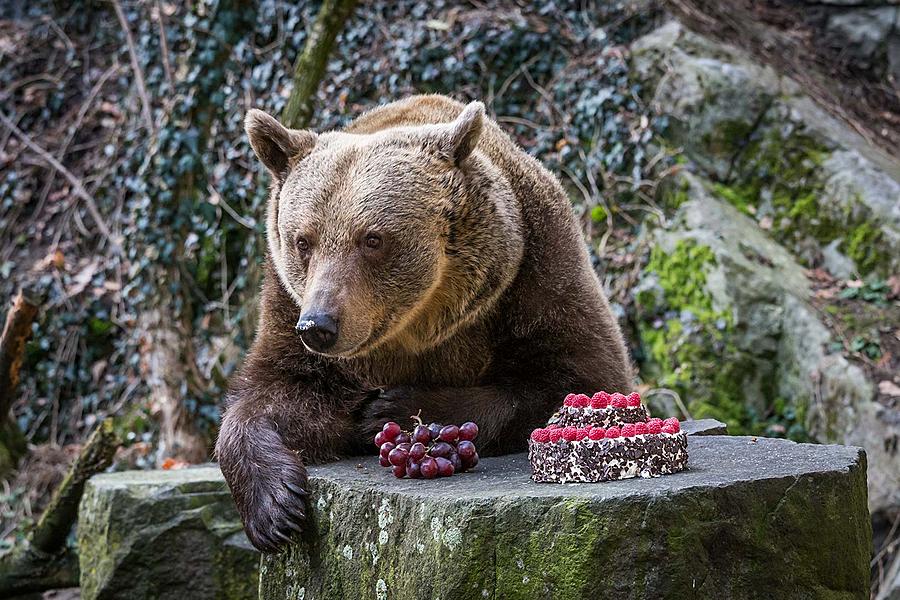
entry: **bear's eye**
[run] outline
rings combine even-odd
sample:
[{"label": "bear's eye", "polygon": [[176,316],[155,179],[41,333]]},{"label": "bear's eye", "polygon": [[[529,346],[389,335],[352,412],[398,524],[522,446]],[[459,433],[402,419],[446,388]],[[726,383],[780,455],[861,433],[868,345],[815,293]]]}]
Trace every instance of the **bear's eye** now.
[{"label": "bear's eye", "polygon": [[382,245],[382,237],[375,233],[368,233],[364,240],[364,244],[367,249],[371,250],[375,250],[379,249]]},{"label": "bear's eye", "polygon": [[296,241],[296,246],[298,250],[301,254],[305,254],[309,252],[310,248],[310,245],[307,239],[303,237],[298,237]]}]

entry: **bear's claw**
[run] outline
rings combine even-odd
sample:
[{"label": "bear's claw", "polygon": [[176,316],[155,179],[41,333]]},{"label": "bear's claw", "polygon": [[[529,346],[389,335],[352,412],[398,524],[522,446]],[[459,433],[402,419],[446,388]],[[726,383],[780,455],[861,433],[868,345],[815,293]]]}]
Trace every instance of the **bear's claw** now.
[{"label": "bear's claw", "polygon": [[286,454],[285,459],[290,455],[291,461],[278,461],[278,468],[273,468],[270,472],[274,477],[258,477],[253,483],[251,493],[246,496],[247,505],[242,511],[246,533],[251,543],[262,552],[276,553],[292,542],[292,536],[302,533],[307,512],[306,501],[308,496],[306,471],[294,454]]}]

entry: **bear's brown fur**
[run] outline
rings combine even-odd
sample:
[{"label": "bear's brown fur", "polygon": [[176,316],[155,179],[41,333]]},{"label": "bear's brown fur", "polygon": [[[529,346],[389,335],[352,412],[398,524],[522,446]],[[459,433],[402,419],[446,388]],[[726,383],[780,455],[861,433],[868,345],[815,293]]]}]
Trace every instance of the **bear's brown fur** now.
[{"label": "bear's brown fur", "polygon": [[[269,247],[257,337],[240,372],[233,378],[216,450],[251,541],[263,551],[274,551],[300,530],[305,514],[306,463],[329,460],[372,447],[372,435],[389,419],[406,425],[418,411],[428,421],[458,424],[472,419],[481,427],[477,444],[484,455],[524,450],[530,429],[543,424],[568,391],[629,391],[632,375],[621,334],[593,269],[568,199],[556,178],[518,147],[486,116],[480,102],[465,106],[444,96],[418,96],[383,106],[360,117],[342,131],[320,134],[286,129],[262,111],[251,111],[245,123],[253,148],[274,177],[267,218]],[[331,347],[318,353],[309,350],[310,339],[294,332],[298,316],[328,312],[339,325]]]}]

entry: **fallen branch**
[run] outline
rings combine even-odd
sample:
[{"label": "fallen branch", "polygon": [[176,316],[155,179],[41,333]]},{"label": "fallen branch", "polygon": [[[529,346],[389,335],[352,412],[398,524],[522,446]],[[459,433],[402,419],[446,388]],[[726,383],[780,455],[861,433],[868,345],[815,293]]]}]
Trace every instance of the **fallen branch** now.
[{"label": "fallen branch", "polygon": [[3,331],[0,335],[0,478],[16,467],[18,460],[25,452],[25,439],[19,427],[11,417],[10,412],[14,399],[24,355],[25,344],[30,336],[32,324],[37,314],[42,300],[32,293],[20,290],[9,309]]},{"label": "fallen branch", "polygon": [[25,345],[31,334],[32,324],[39,311],[40,300],[20,289],[7,314],[5,325],[0,340],[0,417],[5,418],[8,414],[14,399],[15,390],[19,381],[19,375],[23,359]]},{"label": "fallen branch", "polygon": [[101,215],[94,199],[85,189],[80,179],[73,174],[53,156],[30,138],[27,134],[20,130],[12,120],[4,113],[0,111],[0,121],[30,149],[66,178],[73,187],[75,192],[83,201],[101,233],[109,242],[116,254],[121,251],[121,245],[111,232]]},{"label": "fallen branch", "polygon": [[78,585],[78,570],[76,557],[66,548],[66,540],[77,518],[78,508],[86,482],[92,476],[108,468],[121,441],[113,430],[112,419],[105,419],[90,436],[54,494],[48,506],[29,535],[25,544],[0,558],[0,597]]}]

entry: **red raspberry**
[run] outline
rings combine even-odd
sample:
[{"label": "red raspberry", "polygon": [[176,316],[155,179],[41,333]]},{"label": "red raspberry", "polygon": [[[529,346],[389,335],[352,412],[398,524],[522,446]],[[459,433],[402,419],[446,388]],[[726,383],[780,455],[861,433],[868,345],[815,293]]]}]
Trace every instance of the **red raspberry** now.
[{"label": "red raspberry", "polygon": [[546,429],[550,430],[551,429],[558,429],[561,427],[557,424],[551,424],[547,425]]},{"label": "red raspberry", "polygon": [[621,436],[621,432],[619,427],[614,426],[606,429],[606,438],[616,438]]},{"label": "red raspberry", "polygon": [[546,429],[538,428],[533,431],[531,435],[531,439],[536,442],[545,443],[549,441],[549,436],[550,432]]},{"label": "red raspberry", "polygon": [[633,437],[635,434],[635,429],[634,424],[630,423],[626,423],[621,429],[621,435],[624,437]]},{"label": "red raspberry", "polygon": [[647,425],[648,433],[652,434],[656,434],[660,433],[661,429],[663,423],[661,419],[657,418],[652,418],[648,420]]},{"label": "red raspberry", "polygon": [[564,403],[563,405],[567,407],[569,406],[573,406],[573,401],[576,396],[576,394],[570,393],[565,396]]},{"label": "red raspberry", "polygon": [[578,394],[573,400],[573,406],[580,408],[584,408],[590,405],[590,398],[584,394]]},{"label": "red raspberry", "polygon": [[627,405],[630,407],[639,407],[641,403],[641,397],[637,392],[633,392],[626,397]]},{"label": "red raspberry", "polygon": [[589,433],[589,439],[594,440],[599,440],[604,438],[606,433],[605,429],[601,427],[592,427]]},{"label": "red raspberry", "polygon": [[577,436],[577,428],[569,426],[562,429],[562,436],[564,440],[571,441],[575,441]]},{"label": "red raspberry", "polygon": [[635,424],[635,435],[643,435],[648,433],[648,428],[646,422],[639,422]]},{"label": "red raspberry", "polygon": [[611,405],[615,408],[624,408],[627,406],[627,402],[626,398],[623,394],[619,393],[615,393],[611,395]]},{"label": "red raspberry", "polygon": [[609,406],[610,398],[609,394],[605,392],[601,391],[594,394],[592,398],[590,404],[592,408],[597,409],[605,408]]},{"label": "red raspberry", "polygon": [[581,428],[577,429],[577,433],[576,440],[580,441],[583,440],[587,439],[589,435],[589,427],[584,427],[586,428]]},{"label": "red raspberry", "polygon": [[549,441],[553,443],[558,442],[562,439],[562,434],[563,430],[559,428],[555,428],[550,430],[549,435]]},{"label": "red raspberry", "polygon": [[677,433],[680,429],[680,425],[677,418],[672,418],[666,419],[663,423],[661,430],[663,432],[672,434]]}]

